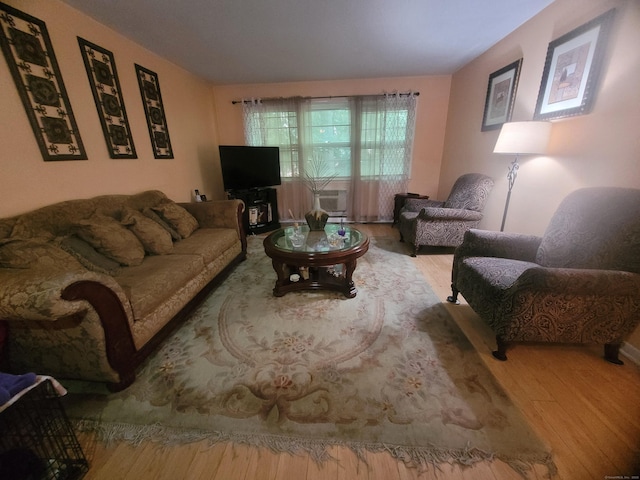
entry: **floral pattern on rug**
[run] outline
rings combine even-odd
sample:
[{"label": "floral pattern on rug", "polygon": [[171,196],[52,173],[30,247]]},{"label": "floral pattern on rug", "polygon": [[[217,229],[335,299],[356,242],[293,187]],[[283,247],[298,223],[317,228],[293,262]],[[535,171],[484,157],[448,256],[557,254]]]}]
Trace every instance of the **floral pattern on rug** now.
[{"label": "floral pattern on rug", "polygon": [[447,307],[437,298],[396,239],[373,238],[369,252],[360,259],[353,278],[359,294],[351,300],[335,292],[298,292],[279,297],[271,295],[276,276],[258,238],[249,238],[249,256],[174,335],[166,340],[144,365],[133,385],[124,391],[107,396],[74,394],[68,415],[107,424],[149,425],[158,424],[165,428],[224,433],[226,438],[263,444],[270,437],[333,444],[364,445],[371,449],[393,446],[414,462],[461,460],[470,462],[498,457],[513,464],[550,463],[550,456],[447,312]]}]

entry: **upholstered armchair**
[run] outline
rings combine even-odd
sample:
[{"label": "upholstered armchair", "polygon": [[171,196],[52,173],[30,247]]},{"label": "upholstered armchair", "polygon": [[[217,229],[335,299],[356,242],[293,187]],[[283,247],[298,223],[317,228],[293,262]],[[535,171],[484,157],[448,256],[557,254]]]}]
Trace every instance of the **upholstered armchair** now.
[{"label": "upholstered armchair", "polygon": [[476,173],[464,174],[456,180],[446,201],[415,199],[407,199],[400,213],[399,226],[401,240],[413,244],[412,256],[416,256],[421,246],[434,246],[457,247],[462,243],[464,233],[471,228],[477,227],[483,216],[482,211],[494,184],[493,180],[485,175]]},{"label": "upholstered armchair", "polygon": [[513,341],[604,344],[605,359],[613,363],[622,364],[618,356],[621,343],[640,324],[640,189],[599,187],[576,190],[564,199],[553,216],[543,236],[471,230],[466,233],[462,244],[454,253],[452,277],[452,295],[447,299],[455,304],[459,293],[496,334],[497,349],[493,354],[497,359],[506,360],[506,349]]}]

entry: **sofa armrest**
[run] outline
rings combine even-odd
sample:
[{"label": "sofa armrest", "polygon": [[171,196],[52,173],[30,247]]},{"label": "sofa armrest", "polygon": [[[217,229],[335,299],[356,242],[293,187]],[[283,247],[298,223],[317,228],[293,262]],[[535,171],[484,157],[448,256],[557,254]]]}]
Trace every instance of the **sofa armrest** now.
[{"label": "sofa armrest", "polygon": [[196,218],[201,228],[234,228],[241,224],[238,220],[238,208],[244,209],[244,203],[240,200],[212,200],[214,201],[200,202],[179,203],[180,206],[184,208]]},{"label": "sofa armrest", "polygon": [[[133,312],[125,293],[112,277],[88,271],[66,271],[59,268],[32,268],[22,269],[0,268],[0,319],[8,321],[11,332],[19,335],[19,358],[11,359],[20,362],[43,364],[53,358],[54,368],[70,368],[69,358],[79,355],[97,369],[94,374],[103,379],[112,379],[114,384],[126,385],[132,381],[134,374],[136,349],[132,338]],[[29,348],[39,348],[36,361],[29,355]],[[68,371],[69,378],[73,378],[75,371]],[[100,361],[106,357],[108,366]],[[47,353],[53,356],[47,359]]]},{"label": "sofa armrest", "polygon": [[542,239],[538,236],[532,235],[491,231],[475,229],[471,229],[465,232],[463,242],[456,250],[454,255],[455,259],[466,257],[495,257],[519,260],[531,262],[535,262],[536,254]]},{"label": "sofa armrest", "polygon": [[425,199],[407,198],[401,210],[401,211],[420,212],[423,208],[436,207],[434,208],[442,207],[445,202],[436,200]]},{"label": "sofa armrest", "polygon": [[132,312],[128,300],[123,302],[118,290],[109,287],[102,282],[89,279],[77,281],[69,285],[62,293],[62,298],[74,302],[88,302],[96,312],[104,333],[105,343],[105,352],[110,365],[121,376],[116,389],[125,387],[131,384],[135,377],[135,369],[140,360],[136,358],[137,350],[132,334],[133,322]]},{"label": "sofa armrest", "polygon": [[484,215],[480,212],[464,209],[443,208],[433,207],[428,207],[421,210],[418,216],[419,219],[427,221],[431,221],[435,220],[440,221],[452,220],[473,221],[480,221]]},{"label": "sofa armrest", "polygon": [[90,279],[95,280],[103,276],[87,271],[65,271],[55,268],[35,268],[19,269],[1,268],[0,273],[0,320],[54,321],[84,312],[89,308],[89,304],[85,302],[72,302],[62,299],[62,292],[70,285],[78,281]]},{"label": "sofa armrest", "polygon": [[216,200],[204,202],[178,203],[195,217],[201,228],[230,228],[236,230],[238,237],[241,241],[243,250],[245,253],[247,248],[246,241],[246,233],[243,227],[242,216],[245,207],[243,202],[238,199],[233,199],[229,200]]}]

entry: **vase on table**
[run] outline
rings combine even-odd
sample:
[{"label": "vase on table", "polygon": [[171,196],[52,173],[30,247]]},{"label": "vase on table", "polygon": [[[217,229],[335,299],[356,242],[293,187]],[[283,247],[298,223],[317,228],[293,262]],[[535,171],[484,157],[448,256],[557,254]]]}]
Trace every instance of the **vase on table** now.
[{"label": "vase on table", "polygon": [[314,192],[314,204],[312,210],[306,213],[305,218],[310,230],[315,231],[323,231],[330,215],[326,211],[321,208],[320,201],[320,192]]}]

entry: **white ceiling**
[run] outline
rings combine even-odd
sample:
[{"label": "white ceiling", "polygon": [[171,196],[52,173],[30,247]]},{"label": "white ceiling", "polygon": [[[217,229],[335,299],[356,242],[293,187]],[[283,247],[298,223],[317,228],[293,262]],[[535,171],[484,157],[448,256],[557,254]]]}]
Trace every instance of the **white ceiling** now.
[{"label": "white ceiling", "polygon": [[555,0],[62,0],[143,46],[191,72],[216,84],[256,83],[451,74],[485,51]]}]

